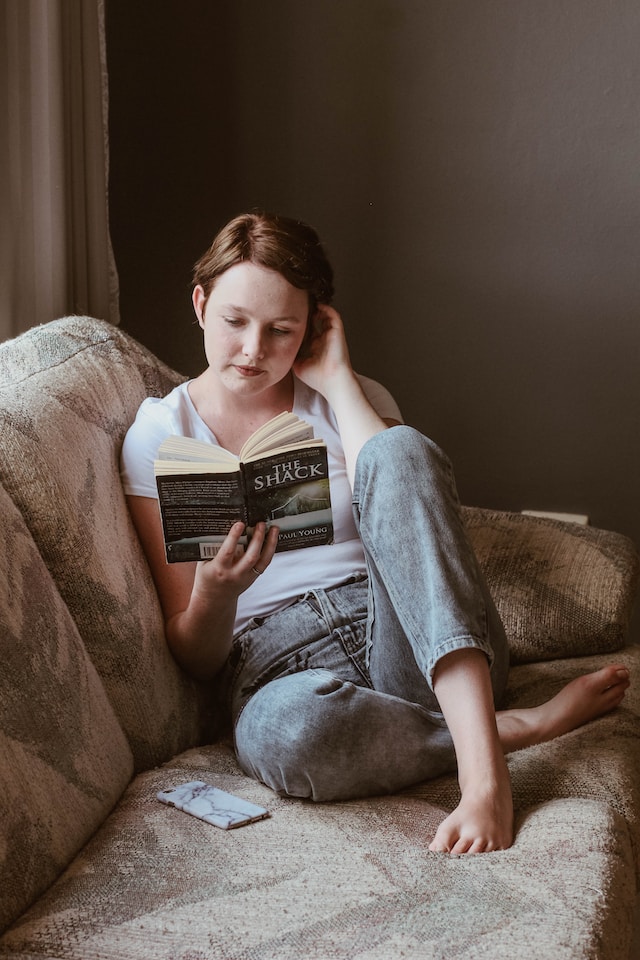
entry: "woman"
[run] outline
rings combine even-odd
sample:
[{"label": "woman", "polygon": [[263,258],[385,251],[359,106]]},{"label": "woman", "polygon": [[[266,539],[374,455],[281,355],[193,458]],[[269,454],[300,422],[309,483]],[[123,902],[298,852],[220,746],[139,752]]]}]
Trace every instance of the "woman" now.
[{"label": "woman", "polygon": [[[193,307],[203,333],[208,368],[161,400],[145,400],[123,446],[123,481],[131,512],[154,576],[165,616],[167,641],[177,661],[198,679],[222,676],[229,690],[237,756],[244,770],[282,794],[326,800],[389,792],[457,768],[461,794],[459,806],[440,825],[429,849],[471,854],[509,847],[513,839],[513,806],[505,753],[558,735],[618,706],[629,683],[628,671],[616,664],[574,681],[542,707],[496,712],[509,670],[505,635],[464,533],[450,463],[435,445],[402,422],[397,406],[384,388],[353,373],[340,315],[329,305],[333,295],[332,271],[314,230],[299,222],[264,214],[248,214],[229,222],[194,268]],[[211,441],[237,454],[250,433],[277,414],[293,408],[328,444],[335,543],[276,554],[278,530],[259,525],[245,553],[238,545],[244,525],[235,523],[214,560],[166,565],[153,478],[153,461],[160,441],[173,432]]]}]

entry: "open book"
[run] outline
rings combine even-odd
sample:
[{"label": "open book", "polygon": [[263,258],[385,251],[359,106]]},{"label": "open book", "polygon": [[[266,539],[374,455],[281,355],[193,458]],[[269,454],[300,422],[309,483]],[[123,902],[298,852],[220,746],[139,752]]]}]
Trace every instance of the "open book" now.
[{"label": "open book", "polygon": [[292,413],[284,412],[257,430],[243,446],[239,458],[216,445],[179,436],[168,437],[160,446],[154,467],[168,563],[214,558],[234,521],[242,520],[246,525],[245,544],[258,520],[279,527],[278,551],[332,543],[333,529],[326,444],[314,438],[311,426]]}]

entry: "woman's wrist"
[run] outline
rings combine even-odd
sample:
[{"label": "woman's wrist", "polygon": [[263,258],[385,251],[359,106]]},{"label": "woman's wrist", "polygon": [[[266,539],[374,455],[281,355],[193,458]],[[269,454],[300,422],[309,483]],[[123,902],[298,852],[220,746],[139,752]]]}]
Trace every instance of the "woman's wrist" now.
[{"label": "woman's wrist", "polygon": [[323,378],[318,390],[324,397],[335,412],[343,405],[349,408],[355,402],[360,403],[365,398],[358,377],[349,365],[338,369],[329,376]]},{"label": "woman's wrist", "polygon": [[203,597],[195,586],[187,608],[171,617],[165,624],[165,632],[168,644],[177,661],[193,676],[199,679],[209,679],[219,671],[228,656],[231,646],[236,608],[236,601],[215,604],[211,597]]}]

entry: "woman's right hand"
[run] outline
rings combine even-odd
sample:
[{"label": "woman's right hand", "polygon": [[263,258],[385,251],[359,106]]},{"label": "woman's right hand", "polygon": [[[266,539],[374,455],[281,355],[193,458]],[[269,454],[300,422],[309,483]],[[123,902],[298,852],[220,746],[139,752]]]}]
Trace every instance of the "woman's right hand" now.
[{"label": "woman's right hand", "polygon": [[241,522],[235,522],[215,558],[198,562],[194,581],[193,594],[203,601],[220,602],[225,598],[236,600],[238,596],[251,586],[270,564],[276,549],[279,530],[274,525],[268,529],[264,521],[257,524],[246,550],[239,543],[245,531],[245,525]]},{"label": "woman's right hand", "polygon": [[176,612],[165,619],[167,640],[174,655],[184,668],[196,678],[204,680],[211,678],[221,669],[230,651],[238,597],[252,584],[271,562],[277,543],[279,529],[273,526],[267,531],[265,523],[257,524],[247,549],[243,550],[240,540],[245,528],[242,522],[234,523],[215,559],[197,562],[191,588],[187,594],[182,586],[182,602],[179,593],[174,595]]},{"label": "woman's right hand", "polygon": [[167,642],[176,660],[195,678],[206,680],[214,676],[223,665],[231,648],[238,596],[249,587],[271,562],[277,544],[278,528],[272,527],[267,533],[265,524],[259,524],[245,552],[239,544],[245,525],[239,522],[234,524],[216,557],[208,561],[167,564],[163,532],[156,499],[130,496],[128,500],[130,512],[151,569],[163,610]]}]

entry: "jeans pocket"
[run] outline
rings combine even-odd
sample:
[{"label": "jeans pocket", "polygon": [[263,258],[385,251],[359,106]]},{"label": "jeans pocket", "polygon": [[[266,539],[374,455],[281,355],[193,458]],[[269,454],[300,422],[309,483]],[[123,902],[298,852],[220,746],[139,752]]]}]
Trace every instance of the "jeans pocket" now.
[{"label": "jeans pocket", "polygon": [[367,623],[366,618],[334,629],[334,635],[338,637],[344,651],[350,662],[362,679],[361,685],[373,688],[367,665]]}]

